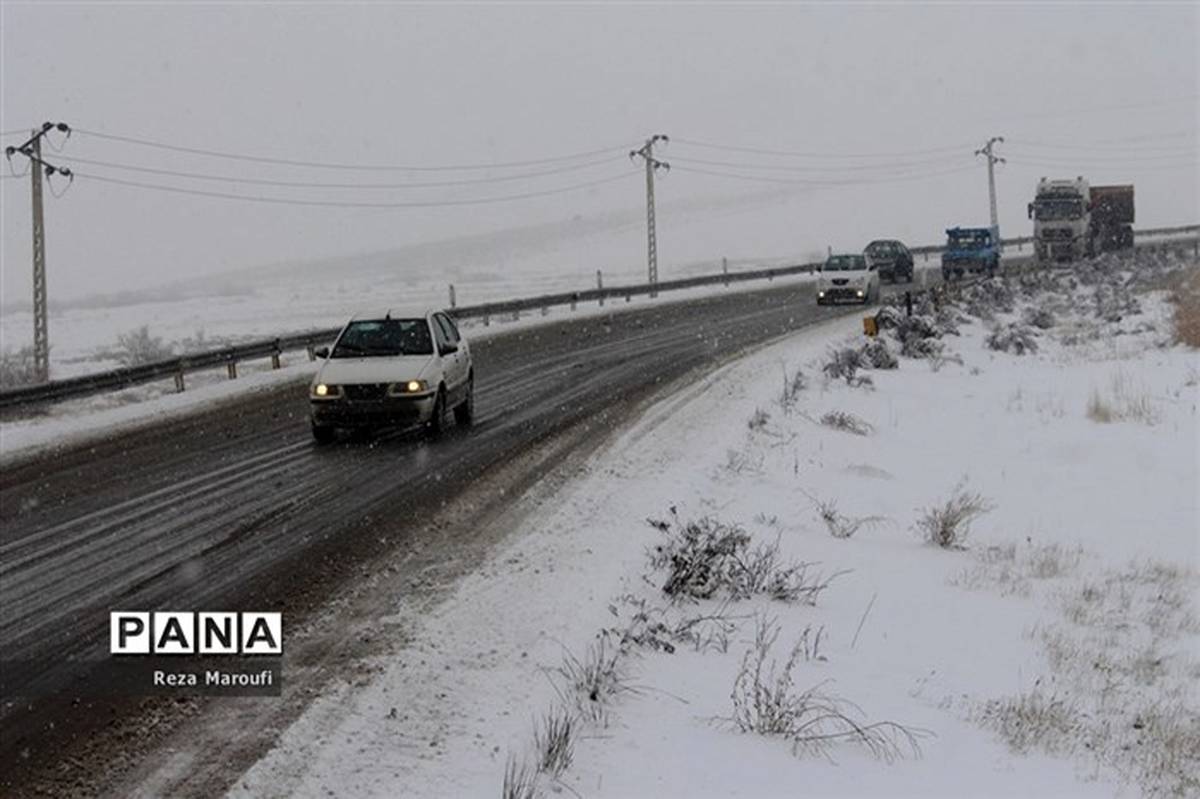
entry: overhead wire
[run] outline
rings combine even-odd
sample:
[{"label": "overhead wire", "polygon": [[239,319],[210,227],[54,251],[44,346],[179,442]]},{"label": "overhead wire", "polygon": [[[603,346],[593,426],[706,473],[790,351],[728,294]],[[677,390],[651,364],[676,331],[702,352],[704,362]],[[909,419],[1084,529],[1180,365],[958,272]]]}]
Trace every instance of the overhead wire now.
[{"label": "overhead wire", "polygon": [[253,155],[169,144],[152,140],[104,133],[81,128],[72,128],[75,133],[88,137],[174,152],[246,162],[317,169],[331,169],[355,171],[405,171],[416,172],[473,171],[527,167],[584,159],[607,153],[625,152],[629,145],[617,145],[564,155],[515,161],[466,164],[415,165],[346,163],[313,161]]},{"label": "overhead wire", "polygon": [[835,153],[831,152],[787,150],[729,144],[682,138],[672,138],[670,143],[702,148],[785,157],[817,158],[824,159],[891,158],[957,152],[975,145],[970,143],[904,151],[865,153]]},{"label": "overhead wire", "polygon": [[598,186],[637,176],[636,170],[622,174],[551,189],[482,198],[464,198],[435,201],[416,201],[394,202],[317,200],[250,195],[203,190],[133,181],[92,174],[75,172],[77,178],[126,187],[171,193],[248,202],[296,206],[350,208],[429,208],[483,205],[556,195]]},{"label": "overhead wire", "polygon": [[381,190],[390,189],[437,188],[517,181],[568,173],[610,163],[614,160],[612,156],[554,168],[528,172],[454,180],[393,183],[355,183],[298,181],[278,180],[173,170],[68,156],[62,156],[59,160],[91,166],[169,177],[175,177],[205,181],[292,188],[343,189]]}]

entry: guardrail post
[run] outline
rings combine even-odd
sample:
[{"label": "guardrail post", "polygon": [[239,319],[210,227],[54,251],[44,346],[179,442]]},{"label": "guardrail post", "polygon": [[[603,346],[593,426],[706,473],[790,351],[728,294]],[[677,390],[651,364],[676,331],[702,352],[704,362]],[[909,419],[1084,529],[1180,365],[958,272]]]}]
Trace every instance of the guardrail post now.
[{"label": "guardrail post", "polygon": [[626,303],[630,303],[631,301],[631,293],[626,293],[625,295],[625,299]]},{"label": "guardrail post", "polygon": [[312,342],[308,342],[306,345],[306,350],[308,357],[309,361],[312,362],[316,360],[315,348]]},{"label": "guardrail post", "polygon": [[281,364],[280,359],[281,351],[279,339],[276,339],[274,343],[274,349],[271,356],[272,369],[276,370],[281,368]]},{"label": "guardrail post", "polygon": [[456,308],[456,293],[454,284],[449,284],[449,304],[451,309]]},{"label": "guardrail post", "polygon": [[490,312],[485,311],[483,315],[483,322],[485,327],[490,325]]},{"label": "guardrail post", "polygon": [[929,259],[929,253],[924,251],[923,256],[923,261],[927,263]]},{"label": "guardrail post", "polygon": [[544,305],[543,305],[540,310],[541,310],[541,314],[543,317],[548,315],[549,311],[549,307]]},{"label": "guardrail post", "polygon": [[[597,289],[602,292],[603,291],[602,272],[601,270],[597,270],[596,274],[597,282]],[[599,307],[603,307],[604,303],[604,297],[602,293],[601,293],[598,299]]]},{"label": "guardrail post", "polygon": [[724,279],[724,286],[727,287],[729,286],[728,272],[728,261],[727,257],[722,257],[722,271]]},{"label": "guardrail post", "polygon": [[227,371],[228,379],[233,380],[237,378],[237,361],[230,357],[227,363]]},{"label": "guardrail post", "polygon": [[572,293],[570,305],[570,310],[574,312],[577,308],[578,297],[578,293]]},{"label": "guardrail post", "polygon": [[520,309],[514,309],[512,315],[512,321],[519,321],[520,317]]},{"label": "guardrail post", "polygon": [[182,361],[181,361],[174,376],[174,381],[177,393],[182,393],[185,389],[184,369]]}]

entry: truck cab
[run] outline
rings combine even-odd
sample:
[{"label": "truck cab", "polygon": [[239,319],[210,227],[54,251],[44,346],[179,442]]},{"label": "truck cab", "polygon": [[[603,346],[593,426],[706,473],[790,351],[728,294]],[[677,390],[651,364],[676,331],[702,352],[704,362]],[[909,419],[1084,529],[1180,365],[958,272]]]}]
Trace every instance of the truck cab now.
[{"label": "truck cab", "polygon": [[942,254],[942,272],[943,280],[948,281],[952,278],[961,278],[968,273],[984,273],[991,277],[998,271],[1001,255],[1001,241],[997,227],[980,227],[976,228],[956,227],[946,230],[947,240],[946,247]]},{"label": "truck cab", "polygon": [[1088,181],[1080,177],[1070,180],[1050,180],[1043,178],[1039,181],[1034,201],[1028,205],[1027,214],[1034,222],[1034,241],[1036,258],[1040,261],[1063,260],[1069,261],[1087,255],[1090,251],[1091,204]]}]

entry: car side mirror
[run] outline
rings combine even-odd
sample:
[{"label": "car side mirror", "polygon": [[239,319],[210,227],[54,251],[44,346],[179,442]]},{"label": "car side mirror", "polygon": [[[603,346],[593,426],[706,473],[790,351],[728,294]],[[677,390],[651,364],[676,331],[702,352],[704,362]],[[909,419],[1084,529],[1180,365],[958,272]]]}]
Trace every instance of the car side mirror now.
[{"label": "car side mirror", "polygon": [[444,355],[456,353],[458,350],[457,344],[447,343],[440,346],[440,354]]},{"label": "car side mirror", "polygon": [[314,349],[313,353],[316,358],[324,359],[328,359],[330,354],[329,348],[325,346]]},{"label": "car side mirror", "polygon": [[1027,217],[1031,219],[1033,218],[1033,213],[1034,207],[1032,203],[1027,205]]}]

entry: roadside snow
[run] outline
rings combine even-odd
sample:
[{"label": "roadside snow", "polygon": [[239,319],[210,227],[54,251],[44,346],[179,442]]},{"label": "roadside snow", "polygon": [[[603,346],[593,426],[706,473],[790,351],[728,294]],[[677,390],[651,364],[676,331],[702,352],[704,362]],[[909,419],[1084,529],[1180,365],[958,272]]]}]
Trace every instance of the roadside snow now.
[{"label": "roadside snow", "polygon": [[[873,385],[856,387],[821,375],[832,341],[858,348],[857,319],[831,321],[771,345],[664,400],[608,448],[567,488],[525,498],[533,511],[485,568],[462,583],[446,603],[422,614],[401,595],[379,632],[416,625],[366,686],[343,685],[317,700],[230,792],[234,796],[497,796],[509,761],[535,766],[534,731],[556,705],[576,714],[573,761],[558,779],[538,777],[541,790],[593,797],[1133,795],[1180,786],[1196,773],[1195,726],[1200,707],[1200,630],[1195,603],[1200,542],[1197,398],[1200,355],[1166,344],[1168,309],[1159,294],[1141,294],[1139,311],[1102,324],[1059,307],[1059,324],[1036,333],[1037,353],[1014,355],[987,348],[990,324],[956,313],[960,335],[944,335],[931,358],[901,358],[899,370],[867,369]],[[765,660],[779,672],[807,628],[809,648],[791,673],[796,693],[814,686],[861,709],[842,706],[856,720],[896,722],[917,735],[918,757],[900,736],[894,758],[878,759],[851,740],[830,741],[822,758],[783,739],[736,731],[731,691],[762,619],[778,624],[780,637]],[[649,567],[648,553],[668,539],[647,518],[680,525],[707,518],[743,528],[758,546],[778,542],[780,563],[805,560],[810,577],[836,575],[813,605],[768,599],[674,601],[661,591],[666,575]],[[735,625],[722,634],[719,623],[699,640],[675,639],[673,654],[627,643],[611,696],[578,697],[560,667],[633,630],[638,607],[672,623],[716,613]],[[923,510],[945,501],[959,484],[980,493],[993,509],[977,519],[962,549],[942,549],[920,541],[914,527]],[[833,502],[844,518],[877,517],[848,538],[834,538],[818,514],[817,501]],[[832,411],[853,415],[871,427],[861,436],[820,423]],[[995,312],[995,323],[1017,323],[1028,301]],[[807,381],[787,402],[782,395],[799,368]],[[1105,421],[1090,411],[1097,401],[1118,412]]]}]

